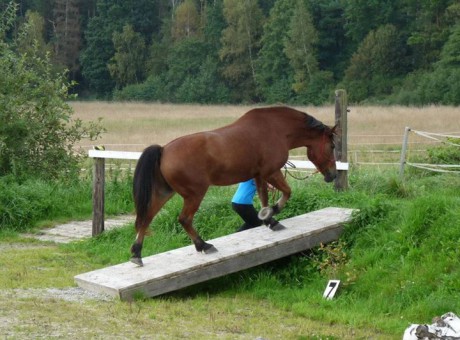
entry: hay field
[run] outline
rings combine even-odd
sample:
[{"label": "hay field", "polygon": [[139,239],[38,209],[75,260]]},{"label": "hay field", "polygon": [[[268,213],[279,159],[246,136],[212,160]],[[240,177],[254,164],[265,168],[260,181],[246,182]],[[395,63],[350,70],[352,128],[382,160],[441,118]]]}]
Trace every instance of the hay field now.
[{"label": "hay field", "polygon": [[[139,151],[151,144],[165,144],[173,139],[186,134],[213,129],[228,124],[255,106],[211,105],[187,105],[125,102],[121,103],[105,102],[71,102],[76,117],[84,121],[95,120],[101,116],[103,126],[108,130],[97,143],[105,145],[107,150]],[[460,108],[444,106],[432,106],[419,108],[413,107],[391,106],[349,106],[348,121],[348,140],[350,153],[363,152],[375,150],[392,150],[400,148],[405,127],[409,126],[413,129],[432,132],[445,133],[460,132]],[[334,125],[334,106],[325,106],[319,107],[309,106],[296,108],[312,115],[326,124]],[[91,148],[89,141],[83,141],[81,145],[85,148]],[[415,135],[410,142],[419,143]]]}]

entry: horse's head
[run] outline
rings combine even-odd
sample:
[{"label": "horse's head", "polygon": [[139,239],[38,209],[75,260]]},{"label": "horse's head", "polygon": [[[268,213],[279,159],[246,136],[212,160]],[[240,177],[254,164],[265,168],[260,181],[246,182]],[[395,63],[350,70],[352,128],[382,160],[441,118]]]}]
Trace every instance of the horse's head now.
[{"label": "horse's head", "polygon": [[334,180],[337,175],[336,162],[334,152],[334,136],[336,133],[337,125],[332,128],[325,126],[324,127],[318,137],[319,138],[315,138],[307,148],[307,154],[308,158],[316,167],[319,172],[323,175],[326,182],[330,182]]}]

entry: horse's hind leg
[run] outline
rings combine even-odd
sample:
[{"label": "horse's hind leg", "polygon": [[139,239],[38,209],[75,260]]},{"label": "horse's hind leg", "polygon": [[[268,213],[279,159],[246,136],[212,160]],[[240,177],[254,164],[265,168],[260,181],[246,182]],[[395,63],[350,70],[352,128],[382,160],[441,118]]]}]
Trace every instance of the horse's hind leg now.
[{"label": "horse's hind leg", "polygon": [[197,251],[200,252],[210,253],[216,251],[216,248],[211,244],[207,243],[202,239],[193,226],[193,219],[195,214],[199,207],[204,195],[200,196],[184,197],[184,203],[183,208],[179,216],[179,221],[182,226],[194,244]]},{"label": "horse's hind leg", "polygon": [[143,263],[141,254],[143,243],[144,238],[148,233],[148,228],[151,222],[155,216],[168,200],[173,196],[174,192],[170,192],[161,194],[155,192],[152,198],[152,203],[147,215],[145,219],[142,219],[138,216],[136,217],[135,226],[137,233],[135,241],[131,248],[131,252],[132,256],[130,260],[134,263],[140,266],[143,266]]}]

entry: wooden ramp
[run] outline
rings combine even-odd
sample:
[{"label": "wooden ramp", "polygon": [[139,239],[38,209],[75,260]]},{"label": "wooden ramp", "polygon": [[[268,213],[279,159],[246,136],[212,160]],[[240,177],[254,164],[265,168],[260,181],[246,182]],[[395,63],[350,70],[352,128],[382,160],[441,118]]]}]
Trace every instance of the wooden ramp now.
[{"label": "wooden ramp", "polygon": [[342,229],[341,224],[351,220],[352,209],[331,207],[279,221],[287,228],[279,231],[273,231],[263,226],[217,238],[208,241],[217,248],[217,252],[209,254],[198,253],[192,245],[143,258],[144,267],[137,267],[134,263],[128,262],[74,276],[76,283],[81,287],[87,290],[120,297],[122,299],[129,299],[134,294],[139,293],[151,297],[183,288],[198,283],[239,271],[284,257],[313,247],[322,243],[326,243],[338,239]]}]

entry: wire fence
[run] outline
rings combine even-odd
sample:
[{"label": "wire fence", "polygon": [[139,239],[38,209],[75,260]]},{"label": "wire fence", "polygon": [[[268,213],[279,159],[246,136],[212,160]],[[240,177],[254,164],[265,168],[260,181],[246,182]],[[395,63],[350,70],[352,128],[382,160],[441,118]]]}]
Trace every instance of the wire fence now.
[{"label": "wire fence", "polygon": [[[405,138],[405,133],[399,134],[375,135],[348,135],[348,161],[351,166],[397,167],[401,165],[402,152],[404,148]],[[425,159],[429,149],[439,145],[443,145],[460,146],[460,132],[436,133],[409,129],[410,135],[406,142],[406,153],[404,161],[406,165],[426,170],[442,172],[460,172],[460,165],[442,164],[437,165],[419,161]],[[105,144],[103,149],[118,151],[142,151],[149,144]],[[114,160],[106,162],[106,168],[110,169],[131,170],[135,167],[136,161],[128,160]],[[306,155],[304,151],[296,151],[289,158],[301,160],[307,160]],[[81,147],[86,152],[97,147],[94,145],[85,145]]]},{"label": "wire fence", "polygon": [[[348,138],[348,159],[351,164],[357,166],[376,166],[381,167],[396,166],[400,166],[400,158],[404,133],[399,134],[383,135],[350,135]],[[425,141],[418,138],[410,141],[411,145],[411,149],[413,153],[424,154],[428,148],[435,144],[431,141]]]},{"label": "wire fence", "polygon": [[401,160],[401,176],[404,169],[404,164],[415,168],[442,173],[460,173],[460,164],[444,164],[424,163],[411,161],[411,156],[412,150],[408,147],[409,143],[409,136],[417,136],[428,140],[436,145],[449,147],[459,147],[458,152],[460,155],[460,132],[438,133],[415,130],[410,128],[406,128],[405,136],[403,142]]}]

